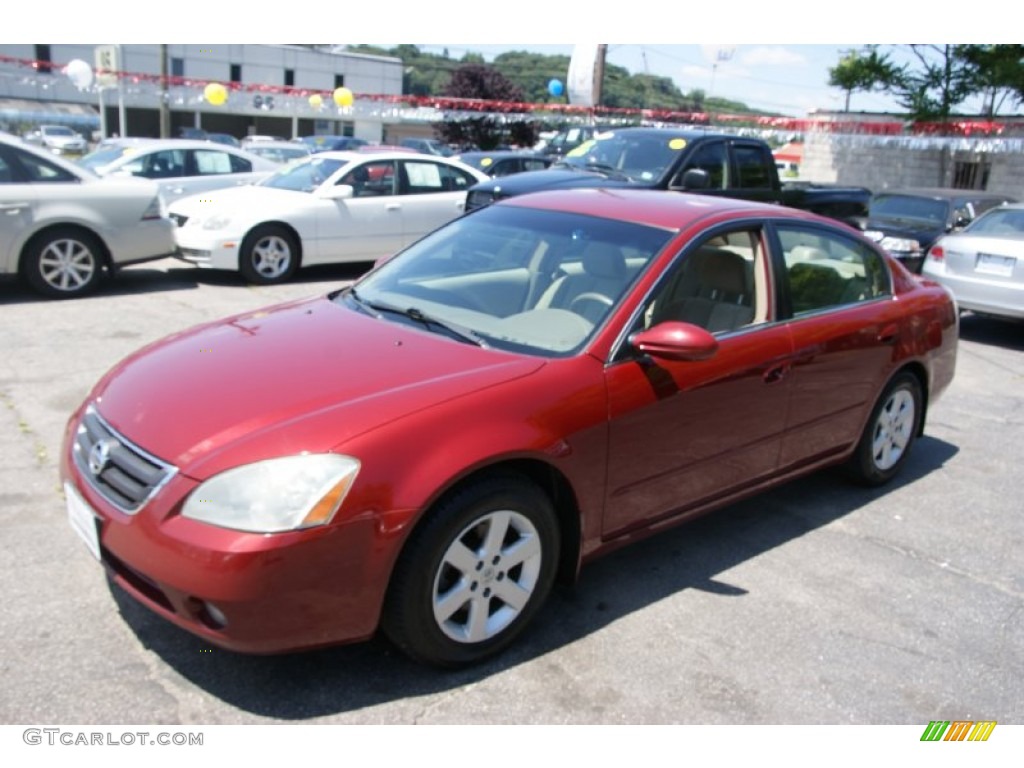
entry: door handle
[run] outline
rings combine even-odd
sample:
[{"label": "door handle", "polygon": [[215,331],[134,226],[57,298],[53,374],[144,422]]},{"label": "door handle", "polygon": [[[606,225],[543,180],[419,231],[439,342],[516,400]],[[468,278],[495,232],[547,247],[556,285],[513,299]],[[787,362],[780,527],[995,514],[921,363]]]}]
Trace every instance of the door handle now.
[{"label": "door handle", "polygon": [[762,375],[763,381],[767,384],[779,383],[786,375],[791,367],[789,362],[774,366],[766,370]]},{"label": "door handle", "polygon": [[878,342],[882,344],[891,344],[898,338],[898,326],[894,323],[883,328],[879,333],[877,337]]},{"label": "door handle", "polygon": [[402,206],[398,203],[389,203],[384,207],[388,210],[400,210]]},{"label": "door handle", "polygon": [[0,204],[0,210],[8,213],[12,215],[29,207],[29,203],[24,203]]}]

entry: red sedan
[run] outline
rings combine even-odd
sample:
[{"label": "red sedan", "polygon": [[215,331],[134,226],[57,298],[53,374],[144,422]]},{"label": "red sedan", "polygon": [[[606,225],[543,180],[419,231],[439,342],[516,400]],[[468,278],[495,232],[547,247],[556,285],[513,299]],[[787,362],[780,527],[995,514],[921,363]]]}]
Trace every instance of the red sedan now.
[{"label": "red sedan", "polygon": [[884,484],[904,465],[930,405],[954,376],[958,331],[956,306],[943,287],[917,279],[875,245],[841,224],[792,209],[653,191],[582,190],[517,197],[458,218],[384,263],[349,288],[204,325],[142,349],[106,374],[69,421],[61,461],[70,522],[122,588],[156,612],[215,645],[246,652],[270,653],[367,639],[380,629],[413,658],[448,667],[475,662],[505,647],[528,625],[558,577],[573,579],[582,564],[625,543],[826,466],[841,464],[861,483]]}]

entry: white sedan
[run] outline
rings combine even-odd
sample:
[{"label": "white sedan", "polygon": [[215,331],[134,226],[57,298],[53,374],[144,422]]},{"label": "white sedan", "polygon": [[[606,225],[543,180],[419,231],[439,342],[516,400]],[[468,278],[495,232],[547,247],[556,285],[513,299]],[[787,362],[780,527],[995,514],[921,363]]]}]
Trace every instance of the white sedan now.
[{"label": "white sedan", "polygon": [[0,134],[0,275],[20,275],[37,293],[57,299],[85,295],[97,287],[105,270],[111,272],[126,264],[170,256],[175,250],[172,222],[165,216],[155,183],[141,179],[100,179],[72,163],[11,136]]},{"label": "white sedan", "polygon": [[301,265],[372,261],[388,256],[463,213],[467,189],[488,177],[478,170],[446,158],[399,152],[364,154],[353,152],[324,152],[286,166],[259,184],[191,196],[172,205],[169,213],[179,226],[175,232],[180,258],[202,267],[239,271],[251,283],[268,284],[289,280]]},{"label": "white sedan", "polygon": [[167,203],[195,194],[225,187],[252,184],[266,177],[277,168],[278,164],[240,149],[206,140],[123,138],[106,140],[92,152],[79,160],[79,164],[100,176],[109,177],[135,176],[154,180],[159,185],[162,198]]}]

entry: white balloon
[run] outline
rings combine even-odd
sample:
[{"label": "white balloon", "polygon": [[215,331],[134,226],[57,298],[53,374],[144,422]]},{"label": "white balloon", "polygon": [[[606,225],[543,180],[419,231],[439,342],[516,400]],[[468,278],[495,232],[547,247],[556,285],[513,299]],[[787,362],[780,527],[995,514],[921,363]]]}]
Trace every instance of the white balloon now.
[{"label": "white balloon", "polygon": [[64,71],[74,86],[80,90],[84,90],[88,88],[92,85],[94,75],[93,70],[89,64],[83,60],[79,59],[74,59],[65,66]]}]

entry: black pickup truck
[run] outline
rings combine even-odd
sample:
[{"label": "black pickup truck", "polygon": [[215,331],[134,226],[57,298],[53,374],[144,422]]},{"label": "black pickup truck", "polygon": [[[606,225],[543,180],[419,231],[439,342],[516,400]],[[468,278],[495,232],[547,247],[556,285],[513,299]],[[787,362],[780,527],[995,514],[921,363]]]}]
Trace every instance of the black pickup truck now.
[{"label": "black pickup truck", "polygon": [[781,183],[770,147],[763,140],[692,129],[680,130],[665,128],[623,128],[599,133],[547,169],[497,178],[474,185],[467,193],[466,211],[478,208],[500,199],[531,192],[573,188],[622,187],[659,189],[739,198],[795,207],[851,223],[867,214],[872,192],[865,188],[815,184],[800,182]]}]

